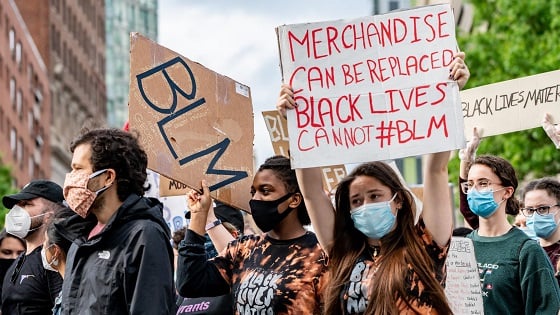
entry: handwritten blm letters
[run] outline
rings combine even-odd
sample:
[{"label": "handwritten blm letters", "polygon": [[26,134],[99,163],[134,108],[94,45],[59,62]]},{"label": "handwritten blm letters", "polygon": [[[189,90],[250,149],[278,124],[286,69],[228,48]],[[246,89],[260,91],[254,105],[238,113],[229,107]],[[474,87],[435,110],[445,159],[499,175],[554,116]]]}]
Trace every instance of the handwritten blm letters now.
[{"label": "handwritten blm letters", "polygon": [[449,79],[449,66],[457,49],[454,20],[450,6],[446,4],[423,7],[415,9],[356,19],[280,26],[277,30],[283,79],[294,88],[297,110],[288,111],[288,124],[292,165],[295,168],[391,159],[459,148],[464,145],[463,122],[457,85],[454,81]]},{"label": "handwritten blm letters", "polygon": [[[263,117],[270,136],[273,148],[275,154],[281,155],[289,157],[289,140],[286,120],[281,116],[279,112],[275,110],[276,111],[266,111],[262,112]],[[326,192],[333,193],[338,184],[347,174],[345,165],[333,165],[322,167],[323,181],[323,186]]]},{"label": "handwritten blm letters", "polygon": [[129,109],[129,118],[131,129],[140,132],[140,140],[148,155],[148,167],[160,174],[196,189],[200,189],[200,180],[206,179],[211,191],[212,197],[237,208],[249,211],[248,203],[251,195],[246,191],[251,184],[253,171],[252,162],[252,146],[254,135],[252,107],[249,88],[214,72],[136,33],[131,33],[131,71]]}]

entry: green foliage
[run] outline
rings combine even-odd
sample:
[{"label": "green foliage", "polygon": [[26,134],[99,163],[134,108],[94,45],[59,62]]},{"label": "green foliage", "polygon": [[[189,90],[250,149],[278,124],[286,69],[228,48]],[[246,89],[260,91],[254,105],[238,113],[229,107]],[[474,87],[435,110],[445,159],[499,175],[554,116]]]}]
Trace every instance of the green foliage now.
[{"label": "green foliage", "polygon": [[[0,197],[11,194],[16,193],[17,189],[13,186],[13,182],[11,174],[11,168],[8,166],[3,164],[0,156]],[[5,215],[8,211],[0,201],[0,227],[4,227],[4,221]]]},{"label": "green foliage", "polygon": [[[560,0],[540,0],[522,1],[500,0],[470,0],[475,7],[474,11],[475,17],[472,34],[458,34],[459,47],[466,52],[466,60],[472,75],[465,89],[560,69]],[[503,135],[484,138],[479,147],[477,154],[491,154],[500,156],[510,161],[516,170],[520,180],[546,176],[554,176],[560,173],[560,154],[541,127],[534,129]],[[457,156],[449,165],[451,181],[457,183],[459,164]],[[557,122],[560,117],[555,117]]]}]

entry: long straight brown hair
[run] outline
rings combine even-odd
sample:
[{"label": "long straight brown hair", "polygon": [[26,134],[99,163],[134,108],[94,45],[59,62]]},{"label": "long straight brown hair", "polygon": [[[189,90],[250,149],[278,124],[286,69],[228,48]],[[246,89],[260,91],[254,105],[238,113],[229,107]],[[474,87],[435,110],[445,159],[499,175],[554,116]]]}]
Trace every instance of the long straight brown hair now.
[{"label": "long straight brown hair", "polygon": [[410,265],[424,286],[423,295],[428,296],[428,301],[439,314],[452,314],[442,286],[436,278],[436,271],[433,263],[427,253],[414,225],[415,213],[415,205],[411,194],[402,184],[393,169],[384,162],[373,162],[360,165],[339,184],[335,195],[336,211],[335,215],[334,238],[329,254],[329,284],[325,291],[325,314],[339,314],[343,312],[343,306],[341,302],[341,291],[345,283],[349,281],[351,272],[357,260],[368,248],[368,238],[354,227],[350,214],[349,187],[357,176],[369,176],[377,179],[390,188],[392,194],[397,194],[395,201],[403,206],[397,213],[395,229],[381,239],[381,258],[372,286],[365,314],[373,314],[378,315],[395,314],[399,312],[397,303],[400,299],[410,306],[412,297],[407,295],[406,286],[406,278]]}]

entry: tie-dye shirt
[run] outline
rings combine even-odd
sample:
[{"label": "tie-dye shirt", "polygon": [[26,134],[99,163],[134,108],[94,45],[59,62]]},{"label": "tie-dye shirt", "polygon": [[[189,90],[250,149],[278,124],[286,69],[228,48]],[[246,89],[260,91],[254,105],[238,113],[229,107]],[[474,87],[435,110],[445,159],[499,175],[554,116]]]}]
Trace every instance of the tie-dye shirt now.
[{"label": "tie-dye shirt", "polygon": [[321,292],[323,285],[323,276],[326,270],[326,256],[313,233],[309,232],[298,238],[290,240],[275,240],[263,234],[245,236],[228,244],[227,248],[217,257],[207,262],[197,246],[203,245],[203,238],[196,239],[196,234],[188,229],[186,238],[179,250],[178,288],[181,294],[197,295],[201,294],[208,295],[223,294],[224,280],[231,289],[236,314],[321,314]]},{"label": "tie-dye shirt", "polygon": [[[368,298],[371,292],[371,282],[378,278],[374,276],[377,270],[372,259],[372,254],[366,251],[356,262],[351,273],[349,281],[345,284],[341,292],[341,297],[344,314],[363,314],[367,308],[368,302]],[[437,311],[433,309],[429,300],[429,296],[423,290],[423,286],[411,265],[408,265],[409,268],[406,283],[406,290],[410,299],[411,308],[403,301],[399,299],[398,303],[400,314],[437,314]],[[426,251],[434,263],[435,268],[434,272],[438,281],[444,286],[446,271],[445,262],[449,246],[440,247],[432,238],[425,228],[423,221],[421,219],[417,226],[419,235],[424,243]]]}]

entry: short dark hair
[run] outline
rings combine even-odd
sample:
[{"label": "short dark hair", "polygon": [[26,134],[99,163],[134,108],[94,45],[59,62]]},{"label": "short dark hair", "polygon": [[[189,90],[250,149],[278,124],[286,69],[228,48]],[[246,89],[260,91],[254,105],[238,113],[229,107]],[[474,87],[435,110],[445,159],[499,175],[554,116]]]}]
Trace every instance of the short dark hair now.
[{"label": "short dark hair", "polygon": [[[266,159],[264,163],[260,166],[257,172],[267,169],[272,170],[280,180],[285,184],[286,190],[290,193],[297,193],[301,194],[296,175],[295,170],[292,169],[289,158],[279,155]],[[297,209],[298,217],[299,220],[302,225],[309,225],[311,222],[306,207],[305,202],[302,200]]]},{"label": "short dark hair", "polygon": [[114,128],[107,128],[105,129],[84,130],[82,134],[71,143],[70,150],[73,153],[76,147],[83,144],[87,144],[91,145],[91,157],[92,171],[97,171],[103,169],[112,169],[116,172],[117,192],[119,198],[122,202],[131,194],[136,194],[142,196],[150,187],[146,186],[147,171],[147,155],[140,145],[137,134]]}]

